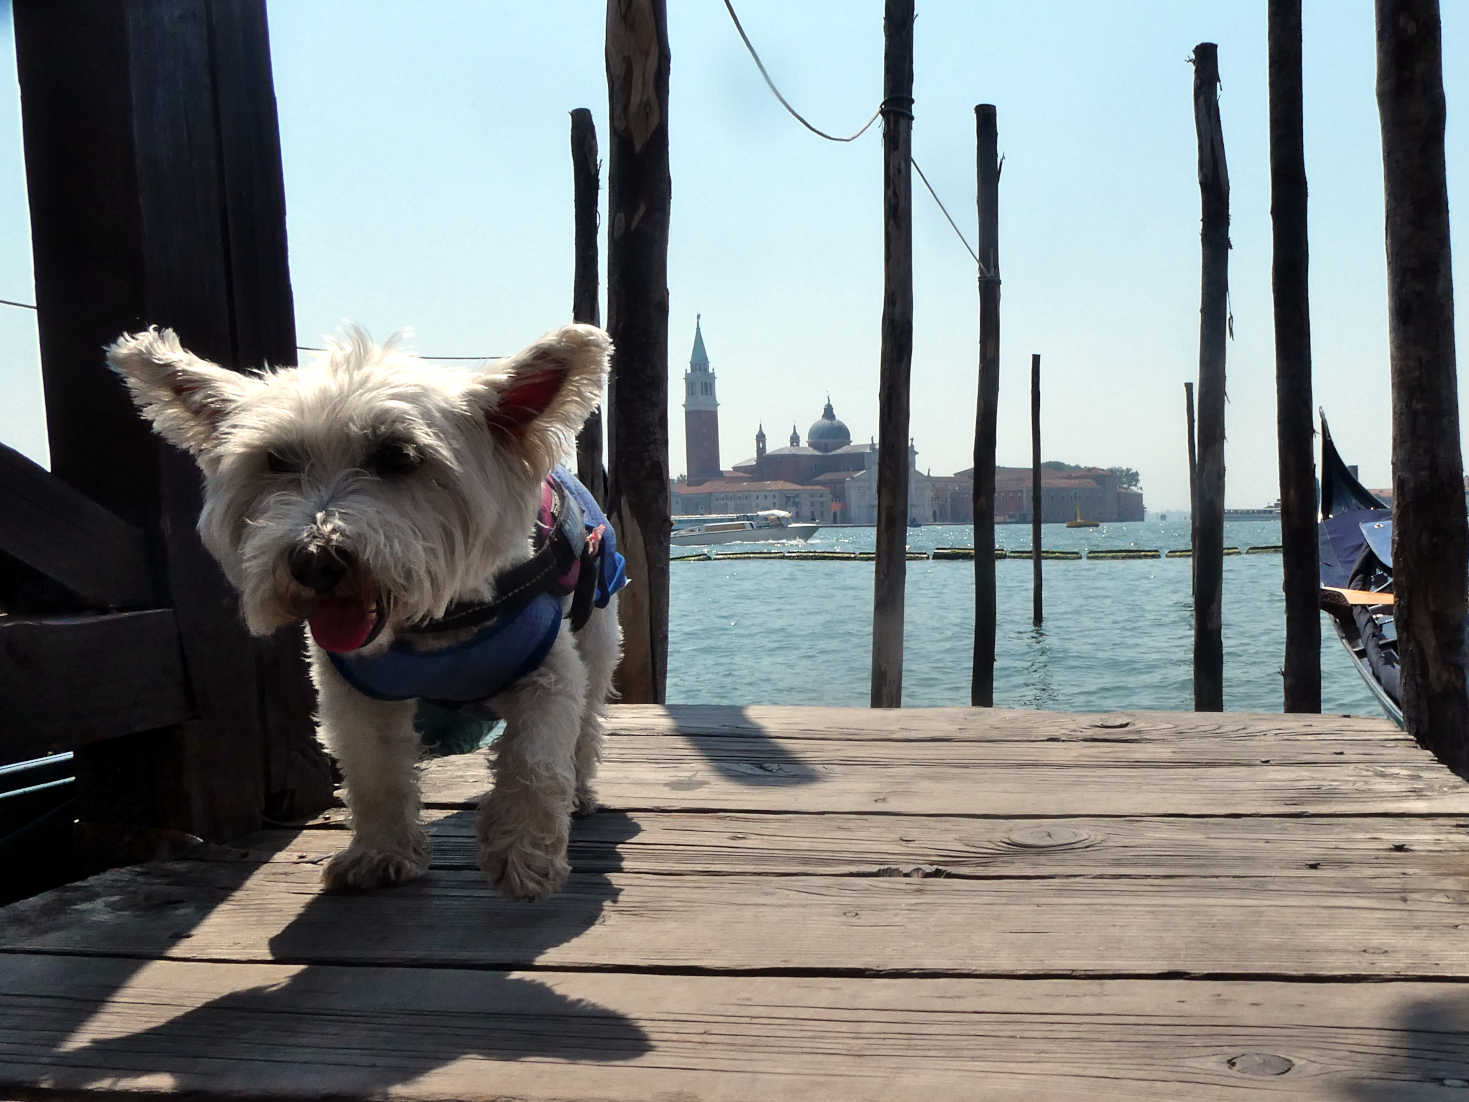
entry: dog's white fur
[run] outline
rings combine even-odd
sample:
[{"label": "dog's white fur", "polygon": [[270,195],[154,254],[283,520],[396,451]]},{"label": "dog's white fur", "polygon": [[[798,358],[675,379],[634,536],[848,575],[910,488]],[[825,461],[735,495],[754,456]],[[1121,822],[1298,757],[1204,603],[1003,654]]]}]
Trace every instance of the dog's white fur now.
[{"label": "dog's white fur", "polygon": [[[296,580],[288,561],[294,548],[325,550],[352,564],[332,593],[355,594],[382,611],[382,631],[356,653],[385,651],[403,625],[437,618],[455,600],[489,598],[494,574],[529,557],[541,482],[600,399],[611,343],[600,329],[577,324],[553,332],[513,357],[471,374],[426,364],[392,340],[380,346],[351,328],[318,361],[244,376],[186,352],[172,330],[151,329],[122,337],[108,349],[108,362],[126,381],[136,403],[162,437],[194,454],[206,481],[198,532],[237,590],[249,630],[260,635],[309,616],[319,593]],[[603,713],[621,646],[615,598],[575,634],[563,629],[542,666],[488,702],[507,721],[493,760],[494,783],[476,818],[481,867],[507,897],[533,899],[558,891],[569,874],[566,852],[571,813],[596,808],[592,783],[600,756]],[[354,690],[313,640],[309,647],[322,736],[344,772],[355,837],[323,872],[330,889],[365,889],[415,879],[428,870],[427,840],[420,823],[414,702],[379,702]],[[392,448],[401,470],[383,466],[378,448]],[[463,637],[446,634],[428,647],[452,645]]]}]

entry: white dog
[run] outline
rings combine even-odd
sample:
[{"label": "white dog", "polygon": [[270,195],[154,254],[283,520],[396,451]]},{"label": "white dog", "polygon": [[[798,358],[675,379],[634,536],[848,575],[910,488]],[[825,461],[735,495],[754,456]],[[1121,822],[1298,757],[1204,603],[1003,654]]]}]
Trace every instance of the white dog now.
[{"label": "white dog", "polygon": [[164,438],[194,454],[206,480],[198,532],[238,592],[249,630],[264,635],[290,622],[307,622],[322,736],[343,769],[355,836],[323,872],[328,888],[365,889],[412,880],[427,871],[427,839],[419,821],[415,699],[484,704],[507,721],[495,753],[493,786],[476,817],[480,864],[509,898],[540,899],[565,885],[570,815],[596,809],[592,780],[600,757],[602,718],[620,648],[615,592],[624,582],[614,537],[587,491],[556,463],[601,395],[611,344],[600,329],[575,324],[553,332],[510,359],[473,374],[432,367],[390,342],[380,347],[352,329],[317,362],[248,376],[192,356],[166,328],[123,336],[107,350],[110,366],[124,377],[139,408]]}]

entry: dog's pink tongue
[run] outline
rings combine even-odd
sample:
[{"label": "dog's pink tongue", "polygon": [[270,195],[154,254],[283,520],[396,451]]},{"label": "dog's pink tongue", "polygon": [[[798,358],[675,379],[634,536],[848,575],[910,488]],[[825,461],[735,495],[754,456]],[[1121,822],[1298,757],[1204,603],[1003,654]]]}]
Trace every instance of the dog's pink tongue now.
[{"label": "dog's pink tongue", "polygon": [[335,652],[348,652],[361,647],[372,631],[374,619],[370,609],[359,597],[328,597],[319,599],[308,620],[313,639],[325,650]]}]

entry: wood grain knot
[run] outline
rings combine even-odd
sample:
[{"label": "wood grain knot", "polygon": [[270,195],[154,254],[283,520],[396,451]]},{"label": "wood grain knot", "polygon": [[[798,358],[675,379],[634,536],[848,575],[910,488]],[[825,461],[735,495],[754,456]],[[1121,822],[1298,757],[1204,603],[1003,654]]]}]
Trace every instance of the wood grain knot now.
[{"label": "wood grain knot", "polygon": [[1018,828],[1002,839],[1002,844],[1026,850],[1051,849],[1071,849],[1084,848],[1098,844],[1100,840],[1095,836],[1069,826],[1053,825],[1033,825]]},{"label": "wood grain knot", "polygon": [[1267,1077],[1285,1075],[1295,1067],[1293,1061],[1281,1055],[1263,1052],[1246,1052],[1231,1058],[1226,1062],[1231,1069],[1244,1075],[1256,1077]]}]

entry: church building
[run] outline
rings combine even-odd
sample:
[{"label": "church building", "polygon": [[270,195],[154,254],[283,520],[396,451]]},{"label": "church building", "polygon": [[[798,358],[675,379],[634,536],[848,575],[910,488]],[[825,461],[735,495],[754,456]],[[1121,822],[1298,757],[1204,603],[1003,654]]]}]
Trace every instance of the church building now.
[{"label": "church building", "polygon": [[[685,422],[687,477],[672,486],[672,510],[675,515],[703,515],[747,512],[767,508],[786,509],[795,520],[866,525],[876,523],[877,442],[853,444],[849,427],[837,417],[829,396],[819,418],[808,428],[804,446],[794,424],[787,446],[769,450],[763,424],[757,428],[754,456],[723,472],[719,468],[718,404],[700,322],[698,318],[689,369],[685,374]],[[935,520],[931,479],[916,469],[916,448],[909,442],[909,520],[923,524]]]}]

